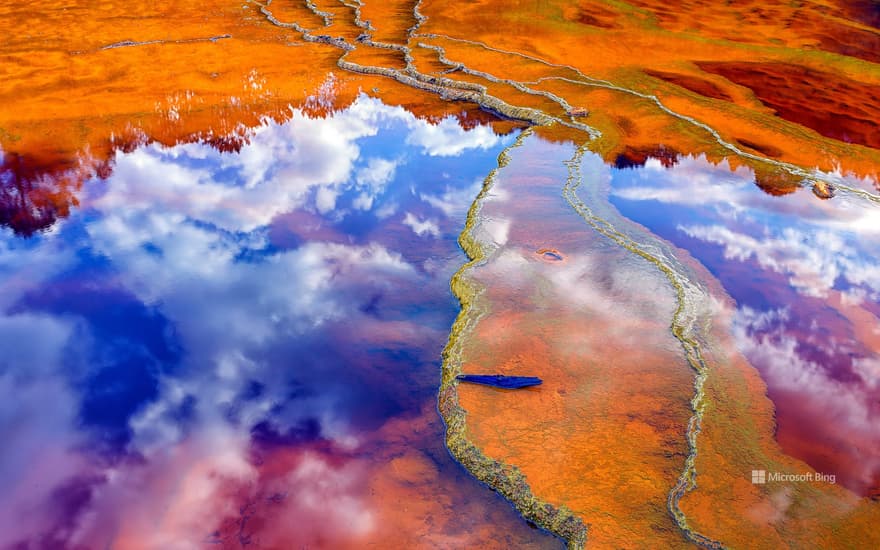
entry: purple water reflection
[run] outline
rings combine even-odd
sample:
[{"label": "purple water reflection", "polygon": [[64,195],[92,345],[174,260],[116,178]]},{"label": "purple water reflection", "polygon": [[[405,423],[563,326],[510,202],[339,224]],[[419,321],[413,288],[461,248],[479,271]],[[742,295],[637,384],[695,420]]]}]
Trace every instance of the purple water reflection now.
[{"label": "purple water reflection", "polygon": [[642,169],[605,171],[605,180],[610,183],[612,203],[625,215],[692,254],[714,274],[737,303],[734,331],[740,349],[761,372],[777,409],[778,437],[785,450],[822,472],[837,474],[838,482],[861,494],[876,494],[880,488],[880,280],[880,207],[847,193],[828,201],[818,200],[807,188],[783,198],[766,195],[753,185],[753,174],[743,167],[732,172],[725,163],[716,166],[701,158],[685,158],[669,169],[650,159]]},{"label": "purple water reflection", "polygon": [[466,132],[451,118],[433,126],[399,109],[362,97],[346,110],[320,120],[295,112],[289,123],[261,126],[239,153],[221,153],[207,145],[147,146],[116,156],[109,179],[86,182],[79,209],[27,240],[4,228],[0,237],[0,384],[0,428],[5,444],[0,473],[5,490],[0,500],[0,548],[145,548],[361,546],[557,547],[560,541],[527,526],[508,505],[471,478],[448,456],[435,406],[441,350],[458,307],[447,283],[464,258],[455,243],[466,211],[501,148],[513,139],[480,126]]}]

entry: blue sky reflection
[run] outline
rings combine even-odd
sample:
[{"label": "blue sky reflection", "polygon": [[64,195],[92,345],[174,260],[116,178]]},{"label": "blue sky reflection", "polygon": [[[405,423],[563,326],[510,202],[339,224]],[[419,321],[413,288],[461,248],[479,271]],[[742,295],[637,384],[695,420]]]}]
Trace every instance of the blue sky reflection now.
[{"label": "blue sky reflection", "polygon": [[623,214],[690,253],[714,274],[737,304],[733,329],[739,348],[761,372],[777,409],[778,437],[785,450],[822,472],[837,473],[839,482],[859,493],[869,494],[880,489],[880,324],[880,209],[868,202],[843,193],[830,200],[819,200],[807,188],[783,197],[770,196],[755,188],[751,171],[743,167],[731,172],[727,164],[713,165],[703,158],[683,157],[669,170],[654,159],[638,170],[614,170],[607,174],[612,204]]},{"label": "blue sky reflection", "polygon": [[[258,127],[240,153],[220,153],[206,144],[150,145],[116,156],[111,177],[86,183],[80,207],[45,233],[23,240],[4,227],[0,236],[0,342],[6,351],[0,365],[0,393],[15,400],[0,408],[0,427],[6,438],[0,478],[7,489],[0,498],[0,548],[21,543],[42,546],[196,548],[206,543],[327,544],[342,547],[399,536],[401,522],[412,522],[406,531],[433,544],[478,545],[491,534],[516,545],[557,544],[553,539],[522,524],[508,506],[464,474],[445,453],[434,397],[439,377],[439,355],[458,307],[447,281],[464,259],[455,242],[466,211],[501,148],[513,140],[481,125],[465,132],[452,117],[433,125],[364,95],[349,108],[319,120],[295,111],[289,122]],[[401,518],[397,499],[410,502],[411,511]]]}]

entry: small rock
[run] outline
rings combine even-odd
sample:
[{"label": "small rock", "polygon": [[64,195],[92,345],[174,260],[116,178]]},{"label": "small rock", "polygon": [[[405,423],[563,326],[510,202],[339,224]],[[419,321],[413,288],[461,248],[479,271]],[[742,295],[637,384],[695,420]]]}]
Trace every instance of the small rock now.
[{"label": "small rock", "polygon": [[819,198],[825,200],[830,199],[835,196],[836,188],[832,185],[826,182],[822,181],[815,181],[812,186],[812,192]]}]

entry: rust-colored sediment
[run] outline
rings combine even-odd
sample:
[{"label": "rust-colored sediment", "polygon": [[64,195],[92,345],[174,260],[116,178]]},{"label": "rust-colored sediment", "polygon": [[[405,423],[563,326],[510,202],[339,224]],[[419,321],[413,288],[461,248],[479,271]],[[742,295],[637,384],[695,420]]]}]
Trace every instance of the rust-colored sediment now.
[{"label": "rust-colored sediment", "polygon": [[823,136],[880,150],[880,134],[877,130],[877,122],[880,118],[880,85],[862,83],[844,76],[796,65],[777,63],[716,63],[703,62],[696,64],[704,71],[722,76],[735,83],[751,89],[762,102],[776,111],[779,117],[814,130]]},{"label": "rust-colored sediment", "polygon": [[719,85],[709,80],[695,76],[684,74],[648,69],[643,70],[646,75],[666,81],[705,97],[726,101],[734,101],[734,98]]}]

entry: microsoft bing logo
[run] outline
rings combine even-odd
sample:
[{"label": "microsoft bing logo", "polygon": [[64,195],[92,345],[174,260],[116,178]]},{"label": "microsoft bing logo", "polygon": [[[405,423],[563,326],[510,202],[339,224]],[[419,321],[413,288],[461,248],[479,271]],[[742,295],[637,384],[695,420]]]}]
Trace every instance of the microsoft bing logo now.
[{"label": "microsoft bing logo", "polygon": [[819,472],[790,473],[774,471],[768,472],[765,470],[751,470],[751,482],[754,484],[766,484],[770,482],[819,482],[835,484],[836,480],[835,474],[827,474]]}]

